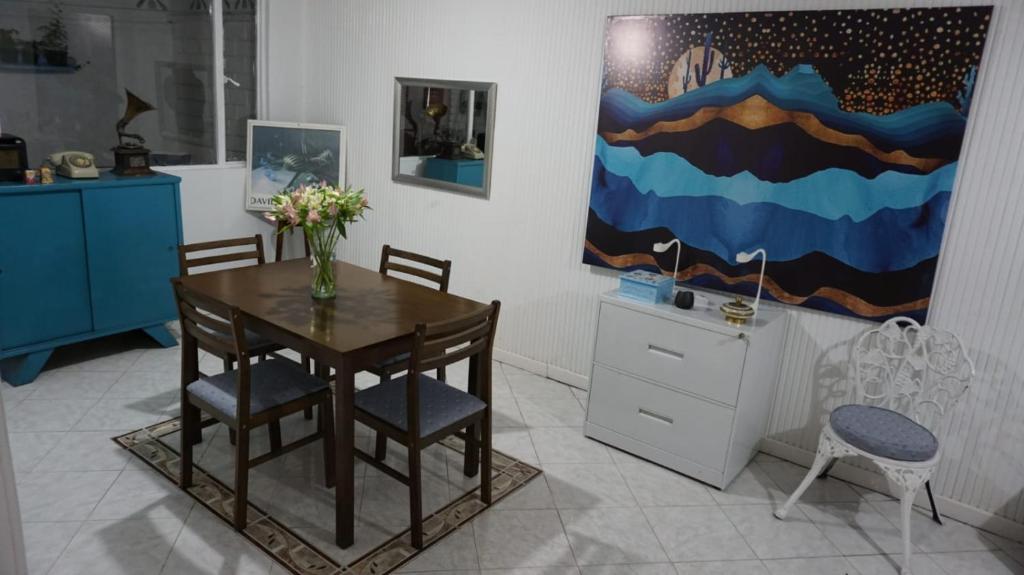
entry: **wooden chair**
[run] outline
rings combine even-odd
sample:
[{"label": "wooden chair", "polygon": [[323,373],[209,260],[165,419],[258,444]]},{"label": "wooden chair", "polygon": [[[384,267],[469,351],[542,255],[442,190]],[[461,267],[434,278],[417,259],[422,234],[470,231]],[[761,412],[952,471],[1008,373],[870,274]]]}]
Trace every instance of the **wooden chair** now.
[{"label": "wooden chair", "polygon": [[[285,222],[278,220],[276,229],[275,252],[274,261],[279,262],[283,261],[284,234]],[[313,363],[308,355],[303,354],[301,357],[301,362],[306,371],[312,373],[316,373],[322,376],[322,372],[314,371]],[[308,239],[303,232],[303,241],[305,257],[308,258],[312,255]],[[311,407],[304,411],[304,418],[310,421],[313,417],[313,412]]]},{"label": "wooden chair", "polygon": [[[194,269],[213,265],[226,264],[263,265],[265,260],[262,238],[258,233],[253,236],[178,245],[179,272],[182,277],[195,274]],[[251,355],[262,360],[270,353],[281,349],[283,347],[253,332],[246,331],[245,335]],[[233,370],[236,357],[230,352],[222,353],[215,349],[209,349],[200,341],[199,348],[222,359],[225,371]],[[272,446],[278,446],[282,443],[279,422],[273,422],[267,427]],[[203,252],[230,250],[236,248],[243,248],[251,245],[252,250],[233,251],[203,256]],[[235,445],[235,435],[233,430],[230,435],[230,444]],[[312,417],[311,411],[308,418]]]},{"label": "wooden chair", "polygon": [[[394,249],[389,245],[384,245],[382,249],[379,272],[385,275],[403,274],[420,278],[436,284],[439,291],[447,293],[451,269],[451,261],[437,259],[412,252]],[[389,381],[394,374],[406,370],[410,354],[406,353],[388,359],[373,366],[366,370],[379,376],[381,383]],[[386,457],[387,437],[379,432],[376,438],[376,458],[381,461]],[[445,367],[437,368],[437,380],[446,381]],[[404,263],[400,260],[417,263],[427,267],[417,267]]]},{"label": "wooden chair", "polygon": [[[322,438],[325,469],[325,483],[328,489],[334,486],[334,425],[332,396],[328,383],[309,374],[297,363],[277,357],[253,365],[242,317],[238,309],[211,301],[188,291],[177,278],[173,283],[182,328],[181,443],[181,467],[180,486],[186,490],[192,485],[193,445],[202,428],[201,412],[206,412],[236,432],[234,527],[240,531],[246,527],[248,472],[250,468]],[[314,405],[318,406],[323,416],[315,432],[288,444],[271,446],[271,452],[249,459],[250,430],[265,424],[273,424],[285,416]],[[225,354],[231,354],[238,359],[238,368],[213,376],[204,376],[198,372],[198,343]]]},{"label": "wooden chair", "polygon": [[[481,474],[481,501],[491,504],[491,357],[500,304],[495,300],[487,309],[453,320],[416,326],[407,374],[355,393],[354,412],[356,420],[408,447],[408,475],[403,475],[375,457],[357,448],[356,456],[410,487],[411,542],[415,548],[423,548],[421,451],[442,439],[465,429],[464,474],[472,478],[479,470]],[[463,392],[423,373],[470,357],[469,391]]]}]

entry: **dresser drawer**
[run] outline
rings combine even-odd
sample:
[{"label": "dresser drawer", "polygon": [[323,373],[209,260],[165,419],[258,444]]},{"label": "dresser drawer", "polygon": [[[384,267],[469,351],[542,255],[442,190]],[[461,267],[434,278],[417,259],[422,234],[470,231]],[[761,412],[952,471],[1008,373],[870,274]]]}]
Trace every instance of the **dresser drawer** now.
[{"label": "dresser drawer", "polygon": [[678,389],[699,395],[730,405],[735,406],[747,344],[739,338],[629,310],[614,305],[602,304],[601,308],[595,358],[595,362]]},{"label": "dresser drawer", "polygon": [[730,439],[734,410],[677,392],[595,365],[590,394],[587,421],[715,470],[723,470]]}]

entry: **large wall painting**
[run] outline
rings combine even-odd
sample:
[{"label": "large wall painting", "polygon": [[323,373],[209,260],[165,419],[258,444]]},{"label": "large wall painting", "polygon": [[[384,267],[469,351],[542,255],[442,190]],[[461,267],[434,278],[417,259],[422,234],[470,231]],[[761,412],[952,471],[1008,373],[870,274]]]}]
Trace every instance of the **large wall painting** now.
[{"label": "large wall painting", "polygon": [[671,275],[675,253],[653,254],[652,244],[678,237],[684,245],[677,281],[743,294],[754,294],[761,262],[736,265],[735,253],[763,247],[769,254],[763,298],[879,321],[899,314],[925,320],[972,96],[992,11],[991,6],[923,9],[763,12],[609,17],[607,24],[602,86],[584,263],[623,269],[646,268]]}]

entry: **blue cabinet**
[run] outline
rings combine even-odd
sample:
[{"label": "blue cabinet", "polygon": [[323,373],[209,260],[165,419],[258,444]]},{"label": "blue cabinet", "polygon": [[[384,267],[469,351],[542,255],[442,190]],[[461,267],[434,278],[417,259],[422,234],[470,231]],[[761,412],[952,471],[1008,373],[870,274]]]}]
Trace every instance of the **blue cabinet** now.
[{"label": "blue cabinet", "polygon": [[164,346],[177,343],[162,325],[176,317],[169,279],[177,275],[176,246],[182,241],[179,178],[162,174],[147,177],[121,178],[104,172],[98,180],[73,180],[61,178],[51,185],[0,184],[0,338],[0,371],[6,380],[16,385],[32,382],[56,346],[135,329],[143,329]]}]

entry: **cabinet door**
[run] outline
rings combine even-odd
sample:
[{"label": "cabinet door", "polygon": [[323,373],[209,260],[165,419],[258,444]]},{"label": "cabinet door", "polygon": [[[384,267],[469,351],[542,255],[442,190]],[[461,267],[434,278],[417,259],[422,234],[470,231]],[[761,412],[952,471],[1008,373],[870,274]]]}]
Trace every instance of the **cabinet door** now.
[{"label": "cabinet door", "polygon": [[91,331],[92,323],[81,198],[77,190],[19,195],[0,195],[0,289],[0,348],[10,349],[58,338]]},{"label": "cabinet door", "polygon": [[97,330],[146,325],[166,321],[175,317],[172,289],[168,280],[177,275],[178,213],[176,192],[172,185],[144,185],[88,190],[83,194],[94,321]]}]

